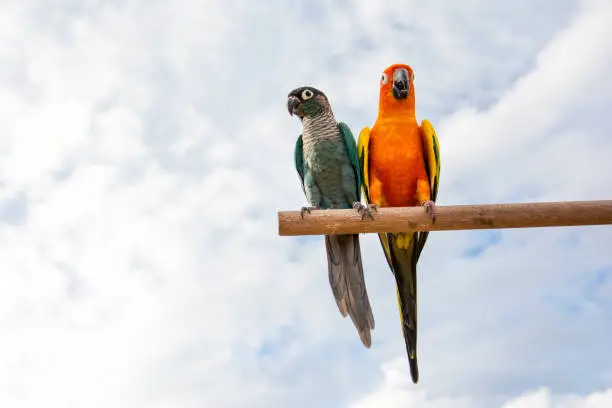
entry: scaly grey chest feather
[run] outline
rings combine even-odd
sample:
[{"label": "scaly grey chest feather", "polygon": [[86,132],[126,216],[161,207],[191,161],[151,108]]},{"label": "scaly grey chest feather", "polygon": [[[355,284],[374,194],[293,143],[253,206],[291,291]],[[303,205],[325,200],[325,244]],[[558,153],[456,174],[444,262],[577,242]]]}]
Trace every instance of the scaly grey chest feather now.
[{"label": "scaly grey chest feather", "polygon": [[346,181],[347,166],[350,165],[343,136],[339,130],[337,122],[331,113],[325,113],[314,118],[304,118],[303,124],[304,128],[303,135],[303,154],[309,171],[312,175],[323,197],[343,207],[349,204],[345,192],[347,186],[342,186]]}]

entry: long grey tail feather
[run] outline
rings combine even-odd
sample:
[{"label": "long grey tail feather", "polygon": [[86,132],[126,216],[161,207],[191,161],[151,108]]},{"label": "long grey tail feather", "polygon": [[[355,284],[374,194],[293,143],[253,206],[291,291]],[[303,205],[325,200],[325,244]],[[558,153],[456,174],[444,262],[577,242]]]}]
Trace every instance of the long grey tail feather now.
[{"label": "long grey tail feather", "polygon": [[325,241],[328,260],[329,281],[340,312],[344,317],[348,314],[356,327],[362,342],[368,349],[371,345],[371,335],[370,331],[374,329],[375,323],[369,300],[365,283],[360,248],[359,237],[356,233],[349,235],[331,235],[325,236]]}]

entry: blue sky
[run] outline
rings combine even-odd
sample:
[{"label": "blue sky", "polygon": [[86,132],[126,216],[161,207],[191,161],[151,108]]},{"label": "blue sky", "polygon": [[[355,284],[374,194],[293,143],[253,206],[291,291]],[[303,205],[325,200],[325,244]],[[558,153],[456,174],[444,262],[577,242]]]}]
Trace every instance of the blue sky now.
[{"label": "blue sky", "polygon": [[376,120],[380,72],[391,63],[404,62],[414,67],[418,119],[431,119],[441,143],[442,170],[439,200],[440,205],[534,201],[610,199],[612,127],[612,7],[607,0],[493,2],[482,0],[297,2],[217,0],[95,2],[4,1],[0,7],[0,395],[0,406],[125,407],[405,407],[596,408],[612,406],[612,303],[612,228],[596,227],[432,233],[419,266],[419,385],[411,384],[396,304],[394,283],[375,235],[361,236],[366,281],[376,321],[371,350],[363,347],[350,321],[339,314],[329,287],[322,238],[277,237],[277,210],[299,209],[305,202],[293,164],[293,147],[301,126],[286,111],[286,93],[309,83],[327,92],[337,118],[349,124],[355,134]]}]

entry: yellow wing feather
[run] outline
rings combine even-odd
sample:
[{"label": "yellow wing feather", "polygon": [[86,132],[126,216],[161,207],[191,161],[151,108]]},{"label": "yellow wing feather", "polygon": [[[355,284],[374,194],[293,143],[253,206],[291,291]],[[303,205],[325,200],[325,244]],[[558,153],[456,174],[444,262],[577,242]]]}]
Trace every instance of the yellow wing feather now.
[{"label": "yellow wing feather", "polygon": [[364,127],[361,131],[358,138],[358,154],[360,167],[362,174],[362,185],[363,191],[365,198],[366,203],[369,204],[370,202],[369,189],[369,151],[370,131],[370,127]]},{"label": "yellow wing feather", "polygon": [[431,193],[431,200],[435,202],[437,197],[440,173],[440,152],[438,139],[435,130],[430,122],[426,119],[424,119],[421,124],[421,133],[423,141],[424,154],[426,167],[429,178]]},{"label": "yellow wing feather", "polygon": [[[369,192],[369,145],[371,132],[369,127],[364,127],[361,131],[358,138],[358,154],[360,167],[362,174],[362,183],[365,200],[367,204],[371,204]],[[392,271],[393,269],[391,258],[389,244],[389,240],[387,234],[381,233],[379,237],[386,258]]]},{"label": "yellow wing feather", "polygon": [[[430,122],[425,118],[421,123],[420,127],[424,153],[425,167],[428,175],[430,186],[430,199],[436,203],[439,185],[440,169],[440,153],[439,144],[435,130]],[[418,232],[417,251],[417,261],[420,256],[428,237],[429,233],[428,231]]]}]

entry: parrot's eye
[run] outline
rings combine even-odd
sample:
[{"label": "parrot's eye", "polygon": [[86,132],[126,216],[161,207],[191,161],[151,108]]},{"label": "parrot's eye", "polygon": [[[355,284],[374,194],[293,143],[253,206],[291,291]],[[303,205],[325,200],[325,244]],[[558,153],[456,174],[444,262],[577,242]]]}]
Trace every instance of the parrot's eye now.
[{"label": "parrot's eye", "polygon": [[306,89],[302,92],[301,96],[303,100],[307,100],[313,97],[314,95],[314,94],[310,89]]},{"label": "parrot's eye", "polygon": [[388,75],[385,73],[383,73],[381,77],[381,82],[382,84],[386,84],[388,81]]}]

